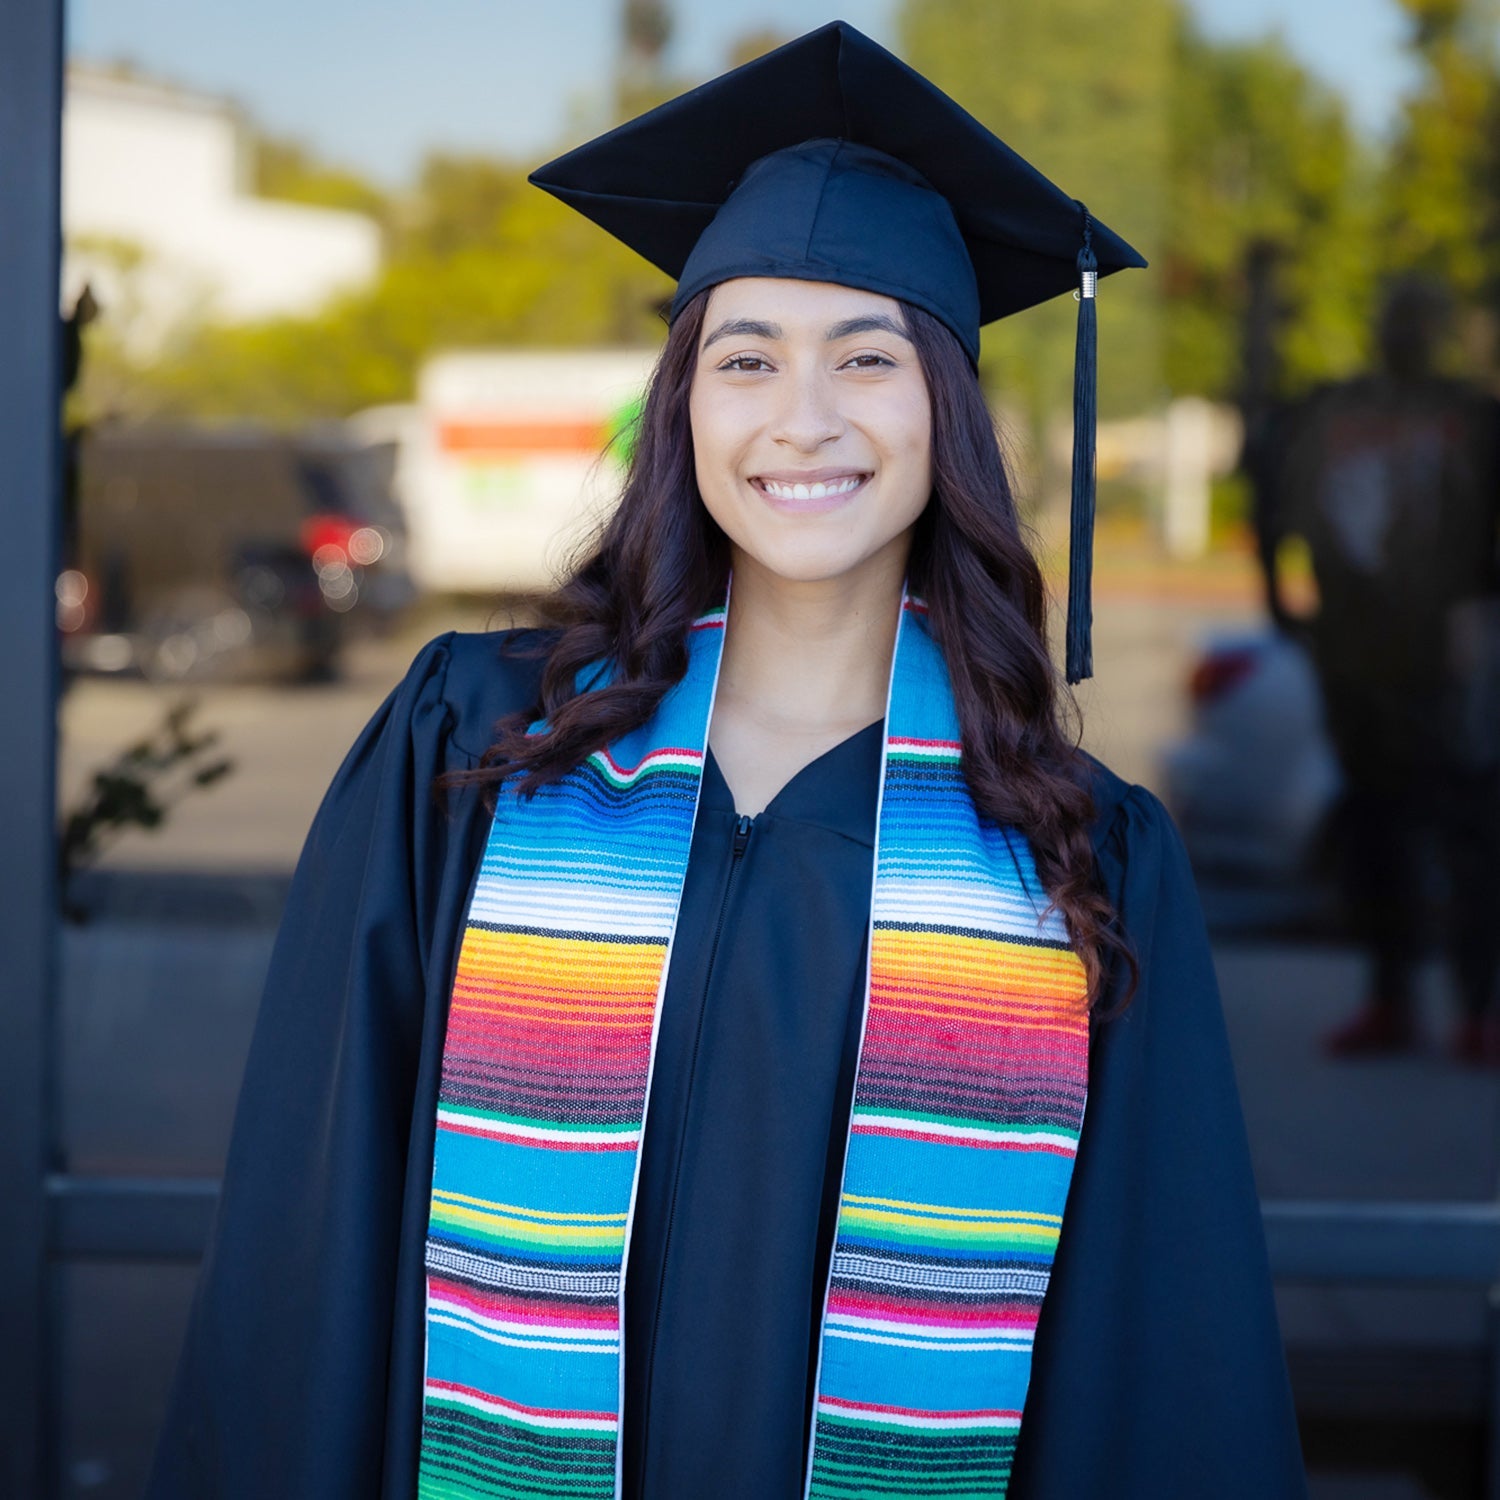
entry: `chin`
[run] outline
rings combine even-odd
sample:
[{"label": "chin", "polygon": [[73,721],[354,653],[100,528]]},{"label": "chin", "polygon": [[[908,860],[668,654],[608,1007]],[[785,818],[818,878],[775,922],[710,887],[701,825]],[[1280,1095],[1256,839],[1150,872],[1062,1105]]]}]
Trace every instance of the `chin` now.
[{"label": "chin", "polygon": [[766,572],[789,583],[823,583],[858,575],[864,570],[880,566],[879,555],[883,548],[868,550],[849,547],[843,538],[844,545],[813,545],[801,544],[745,547],[741,549]]}]

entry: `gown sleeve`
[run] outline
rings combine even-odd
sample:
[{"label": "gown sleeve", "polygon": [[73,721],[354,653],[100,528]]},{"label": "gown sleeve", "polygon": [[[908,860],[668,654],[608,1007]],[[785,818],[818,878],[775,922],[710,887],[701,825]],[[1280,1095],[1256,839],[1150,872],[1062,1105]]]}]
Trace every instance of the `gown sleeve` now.
[{"label": "gown sleeve", "polygon": [[1124,792],[1098,851],[1100,871],[1141,962],[1140,988],[1124,1013],[1095,1025],[1084,1124],[1050,1288],[1041,1313],[1009,1500],[1069,1500],[1105,1494],[1116,1500],[1305,1500],[1306,1488],[1248,1145],[1207,936],[1188,859],[1171,819],[1156,798],[1139,787]]},{"label": "gown sleeve", "polygon": [[443,688],[450,652],[445,637],[427,646],[349,751],[320,807],[298,864],[270,966],[239,1099],[223,1188],[147,1493],[148,1500],[367,1497],[379,1494],[398,1261],[438,898],[449,831],[432,791],[433,777],[465,758],[451,746]]}]

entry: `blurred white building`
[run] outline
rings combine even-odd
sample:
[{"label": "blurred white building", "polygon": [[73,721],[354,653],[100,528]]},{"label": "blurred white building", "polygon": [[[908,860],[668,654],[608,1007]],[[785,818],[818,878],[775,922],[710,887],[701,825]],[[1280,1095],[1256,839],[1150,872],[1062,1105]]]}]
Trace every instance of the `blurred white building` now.
[{"label": "blurred white building", "polygon": [[314,311],[336,292],[357,287],[374,277],[380,262],[379,226],[363,214],[256,198],[249,189],[252,140],[236,107],[224,100],[74,65],[68,71],[63,120],[63,304],[69,308],[85,282],[91,283],[113,326],[137,351],[150,352],[179,326],[205,319],[233,322]]}]

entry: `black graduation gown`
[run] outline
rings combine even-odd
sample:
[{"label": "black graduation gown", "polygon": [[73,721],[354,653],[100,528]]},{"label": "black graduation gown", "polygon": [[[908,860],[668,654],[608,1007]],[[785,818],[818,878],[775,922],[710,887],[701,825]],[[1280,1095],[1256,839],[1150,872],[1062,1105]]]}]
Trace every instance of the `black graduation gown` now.
[{"label": "black graduation gown", "polygon": [[[246,1070],[220,1202],[147,1499],[411,1500],[418,1464],[424,1334],[423,1251],[447,999],[467,902],[489,820],[472,790],[440,804],[430,791],[435,775],[476,765],[498,717],[532,702],[538,663],[499,655],[500,635],[448,635],[429,644],[353,746],[318,812],[295,876]],[[1142,960],[1142,986],[1126,1013],[1097,1027],[1091,1050],[1089,1102],[1049,1293],[1042,1307],[1011,1500],[1295,1499],[1306,1493],[1243,1123],[1204,927],[1185,855],[1162,805],[1099,768],[1095,838],[1101,874]],[[733,1118],[692,1116],[680,1059],[691,1056],[698,1017],[669,992],[643,1160],[632,1277],[666,1244],[672,1174],[656,1158],[688,1120],[742,1154],[747,1145]],[[827,1124],[761,1167],[821,1191],[834,1158]],[[848,1109],[847,1032],[830,1070],[834,1017],[851,999],[836,980],[825,988],[822,1098]],[[647,1277],[627,1289],[626,1455],[639,1456],[631,1402],[643,1399],[638,1318]],[[804,1288],[774,1299],[770,1320],[810,1338],[816,1311]],[[694,1375],[705,1389],[733,1377],[744,1338]],[[664,1326],[693,1285],[692,1267],[661,1296]],[[805,1430],[805,1376],[776,1430]],[[830,1227],[819,1196],[818,1255],[826,1258]],[[836,752],[858,769],[860,745],[849,741]],[[691,984],[675,956],[669,986]],[[733,1495],[733,1475],[721,1475],[714,1490]],[[767,1310],[745,1306],[742,1328]],[[862,965],[844,945],[843,969]]]}]

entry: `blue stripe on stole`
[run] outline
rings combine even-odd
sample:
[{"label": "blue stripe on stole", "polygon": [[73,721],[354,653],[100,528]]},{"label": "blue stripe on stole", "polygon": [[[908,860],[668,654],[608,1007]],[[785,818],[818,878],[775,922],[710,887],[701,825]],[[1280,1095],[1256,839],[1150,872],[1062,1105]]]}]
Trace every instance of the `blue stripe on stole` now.
[{"label": "blue stripe on stole", "polygon": [[956,1205],[986,1211],[1014,1208],[1017,1204],[1056,1205],[1043,1211],[1061,1213],[1073,1166],[1072,1158],[1050,1152],[976,1151],[968,1147],[880,1135],[856,1134],[857,1150],[852,1150],[844,1184],[845,1194],[891,1199],[905,1196],[925,1205]]},{"label": "blue stripe on stole", "polygon": [[[652,890],[670,894],[673,873],[685,842],[683,825],[691,809],[689,794],[683,792],[673,806],[661,812],[632,817],[617,836],[598,823],[580,826],[571,820],[561,820],[541,843],[502,829],[487,851],[481,871],[487,879],[582,880],[590,884],[612,885],[627,891]],[[512,819],[516,829],[532,830],[532,819]]]},{"label": "blue stripe on stole", "polygon": [[617,1343],[601,1341],[601,1352],[571,1353],[527,1347],[513,1348],[472,1337],[445,1325],[428,1321],[427,1378],[429,1382],[450,1382],[487,1392],[501,1393],[506,1401],[539,1408],[605,1413],[617,1411],[619,1352]]},{"label": "blue stripe on stole", "polygon": [[834,1336],[830,1327],[824,1345],[822,1392],[842,1400],[919,1409],[936,1413],[970,1410],[1021,1410],[1029,1381],[1030,1353],[994,1351],[971,1354],[890,1346]]},{"label": "blue stripe on stole", "polygon": [[[887,728],[888,737],[897,739],[954,740],[959,739],[959,723],[952,695],[946,664],[922,617],[916,616],[899,629]],[[919,628],[903,628],[909,623]]]},{"label": "blue stripe on stole", "polygon": [[445,1130],[439,1135],[442,1169],[439,1185],[444,1189],[556,1213],[623,1214],[634,1169],[633,1153],[628,1150],[601,1152],[548,1150]]}]

